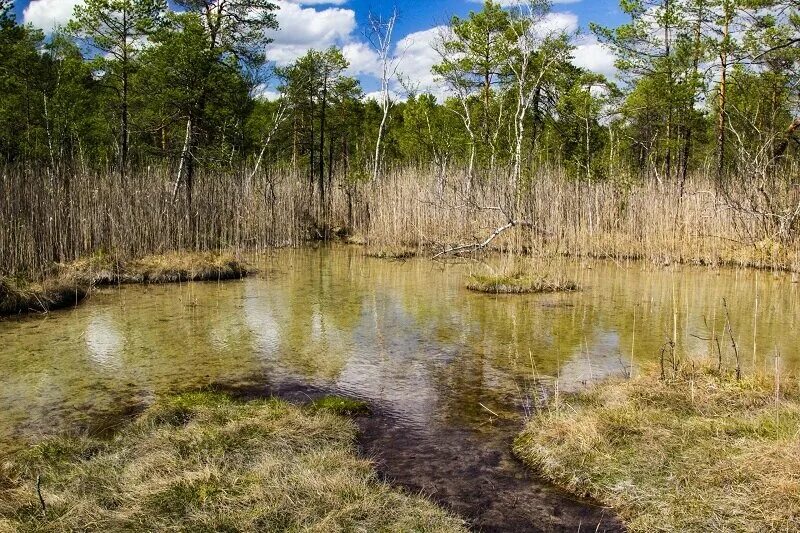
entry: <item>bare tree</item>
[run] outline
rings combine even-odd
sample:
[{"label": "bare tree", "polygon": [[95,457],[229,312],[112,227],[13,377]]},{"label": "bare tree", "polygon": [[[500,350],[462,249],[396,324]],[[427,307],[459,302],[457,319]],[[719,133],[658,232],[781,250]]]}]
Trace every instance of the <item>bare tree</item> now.
[{"label": "bare tree", "polygon": [[391,50],[393,32],[398,16],[397,10],[395,8],[387,19],[380,16],[376,16],[371,13],[369,15],[368,29],[366,34],[368,41],[377,54],[381,69],[381,76],[380,105],[383,113],[376,140],[373,173],[373,180],[377,180],[380,169],[381,146],[391,105],[390,88],[390,82],[396,75],[399,62],[399,58],[392,55]]}]

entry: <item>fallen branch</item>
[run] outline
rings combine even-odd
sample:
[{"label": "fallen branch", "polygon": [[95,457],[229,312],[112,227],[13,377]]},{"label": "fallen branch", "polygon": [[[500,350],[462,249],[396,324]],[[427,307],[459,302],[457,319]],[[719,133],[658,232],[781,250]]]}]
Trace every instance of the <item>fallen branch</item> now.
[{"label": "fallen branch", "polygon": [[468,253],[472,253],[485,248],[494,240],[504,232],[516,226],[529,227],[533,227],[533,223],[526,221],[516,221],[512,220],[497,229],[487,238],[483,241],[454,247],[444,250],[433,256],[433,259],[446,255]]}]

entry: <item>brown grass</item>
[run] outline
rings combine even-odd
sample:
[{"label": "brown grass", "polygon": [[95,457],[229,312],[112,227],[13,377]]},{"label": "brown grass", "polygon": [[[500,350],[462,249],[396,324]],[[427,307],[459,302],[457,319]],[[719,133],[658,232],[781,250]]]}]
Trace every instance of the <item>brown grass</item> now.
[{"label": "brown grass", "polygon": [[[320,228],[346,228],[352,242],[368,243],[370,247],[391,249],[400,246],[437,252],[459,245],[480,243],[509,221],[497,208],[508,203],[505,176],[482,175],[472,189],[457,168],[441,181],[429,169],[401,168],[393,170],[379,181],[332,188],[327,220],[322,220],[320,201],[303,177],[273,168],[250,181],[247,169],[225,173],[200,173],[196,179],[195,202],[190,210],[181,197],[173,205],[170,186],[175,174],[167,169],[156,169],[121,180],[114,173],[77,174],[64,184],[48,175],[10,170],[0,175],[0,272],[38,276],[54,262],[66,263],[102,250],[125,257],[141,257],[167,250],[256,250],[277,246],[298,245],[320,236]],[[564,254],[596,257],[639,258],[660,263],[669,262],[714,265],[726,264],[787,269],[800,269],[800,240],[777,236],[774,223],[796,207],[796,189],[781,184],[766,193],[778,213],[764,213],[759,194],[745,184],[726,195],[716,190],[712,179],[691,175],[685,184],[646,182],[620,175],[609,181],[586,183],[569,179],[561,169],[542,166],[519,192],[518,216],[530,223],[505,232],[490,244],[493,249],[523,250],[542,255]]]},{"label": "brown grass", "polygon": [[376,247],[368,248],[365,254],[368,257],[380,259],[399,260],[411,259],[419,255],[419,251],[415,249],[404,247],[396,247]]},{"label": "brown grass", "polygon": [[88,284],[74,277],[61,276],[41,283],[30,283],[19,279],[0,277],[0,316],[5,316],[33,312],[47,312],[74,306],[86,297],[89,288]]},{"label": "brown grass", "polygon": [[[221,394],[193,393],[162,400],[107,442],[85,437],[62,437],[48,440],[5,460],[0,469],[0,531],[238,531],[243,532],[326,531],[465,531],[463,523],[423,498],[402,493],[378,480],[370,462],[356,456],[354,447],[355,423],[324,408],[303,409],[274,399],[241,403]],[[41,481],[41,492],[46,508],[41,507],[36,486],[37,476]]]},{"label": "brown grass", "polygon": [[515,453],[545,477],[575,493],[590,496],[616,509],[632,531],[650,532],[655,531],[797,531],[800,527],[800,393],[796,379],[783,382],[777,392],[775,378],[750,378],[737,381],[732,377],[708,370],[695,371],[685,368],[673,378],[663,381],[648,375],[625,381],[611,381],[565,399],[533,417],[515,443]]},{"label": "brown grass", "polygon": [[215,281],[243,278],[253,271],[232,254],[207,252],[203,253],[185,253],[172,252],[161,255],[152,255],[137,259],[125,260],[101,254],[82,259],[61,267],[61,271],[95,286],[136,283],[164,283],[194,281]]},{"label": "brown grass", "polygon": [[560,277],[539,276],[521,271],[517,271],[510,274],[471,274],[467,282],[467,288],[473,291],[494,294],[522,294],[564,292],[572,292],[578,290],[579,286],[574,282]]}]

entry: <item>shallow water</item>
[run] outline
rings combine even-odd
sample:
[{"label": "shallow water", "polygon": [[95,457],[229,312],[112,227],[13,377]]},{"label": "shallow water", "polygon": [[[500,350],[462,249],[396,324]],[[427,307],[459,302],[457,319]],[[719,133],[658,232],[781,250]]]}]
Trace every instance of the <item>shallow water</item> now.
[{"label": "shallow water", "polygon": [[734,355],[725,327],[725,299],[739,356],[746,371],[780,368],[784,373],[800,366],[799,287],[789,276],[756,271],[703,269],[563,260],[556,266],[584,286],[577,294],[493,296],[472,293],[463,288],[465,275],[481,268],[473,263],[446,265],[425,260],[397,262],[366,258],[357,248],[280,250],[259,258],[260,275],[240,282],[125,287],[103,290],[77,309],[0,322],[0,444],[10,448],[40,435],[74,427],[95,427],[98,420],[140,405],[158,394],[212,384],[271,387],[298,384],[368,399],[383,415],[366,424],[365,452],[376,456],[385,476],[430,493],[487,529],[521,528],[497,515],[535,514],[539,530],[572,529],[579,522],[596,520],[597,514],[582,516],[583,502],[571,507],[563,495],[537,482],[507,453],[511,438],[539,397],[555,390],[573,390],[602,377],[638,371],[644,361],[655,362],[664,343],[673,339],[678,354],[718,354],[714,337],[719,338],[725,366],[733,365]]}]

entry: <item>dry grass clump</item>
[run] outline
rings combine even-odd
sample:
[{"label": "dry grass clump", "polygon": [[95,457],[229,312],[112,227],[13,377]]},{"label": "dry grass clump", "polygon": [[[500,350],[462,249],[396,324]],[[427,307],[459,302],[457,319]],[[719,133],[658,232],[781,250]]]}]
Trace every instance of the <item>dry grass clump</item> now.
[{"label": "dry grass clump", "polygon": [[214,281],[243,278],[251,273],[251,269],[239,261],[231,254],[211,252],[171,252],[166,254],[146,256],[138,259],[126,260],[103,254],[96,254],[90,257],[78,260],[62,267],[66,271],[90,284],[99,286],[132,283],[164,283],[194,281]]},{"label": "dry grass clump", "polygon": [[489,275],[485,274],[472,274],[468,279],[467,288],[473,291],[494,294],[519,294],[565,292],[571,292],[579,289],[578,285],[572,281],[560,278],[553,278],[546,276],[535,276],[519,270],[510,274]]},{"label": "dry grass clump", "polygon": [[[378,480],[370,462],[356,457],[353,444],[356,428],[352,421],[322,409],[305,410],[274,399],[242,403],[217,393],[191,393],[160,401],[108,442],[84,437],[63,437],[46,441],[4,462],[0,471],[0,530],[38,531],[464,531],[462,522],[423,498],[403,494]],[[43,509],[36,490],[36,476],[41,476],[41,494],[47,508]]]},{"label": "dry grass clump", "polygon": [[776,385],[774,380],[750,378],[739,381],[711,370],[691,371],[684,369],[675,378],[663,381],[649,375],[626,381],[611,381],[572,396],[535,416],[515,442],[515,453],[550,480],[578,494],[590,496],[616,509],[632,531],[796,531],[800,529],[800,394],[796,383]]},{"label": "dry grass clump", "polygon": [[18,279],[0,276],[0,316],[4,316],[30,312],[47,312],[76,305],[88,294],[88,285],[74,278],[64,276],[48,280],[42,283],[31,283]]},{"label": "dry grass clump", "polygon": [[369,248],[366,252],[367,257],[382,259],[397,260],[403,260],[413,258],[418,255],[418,251],[419,250],[405,247],[384,247],[380,248]]}]

